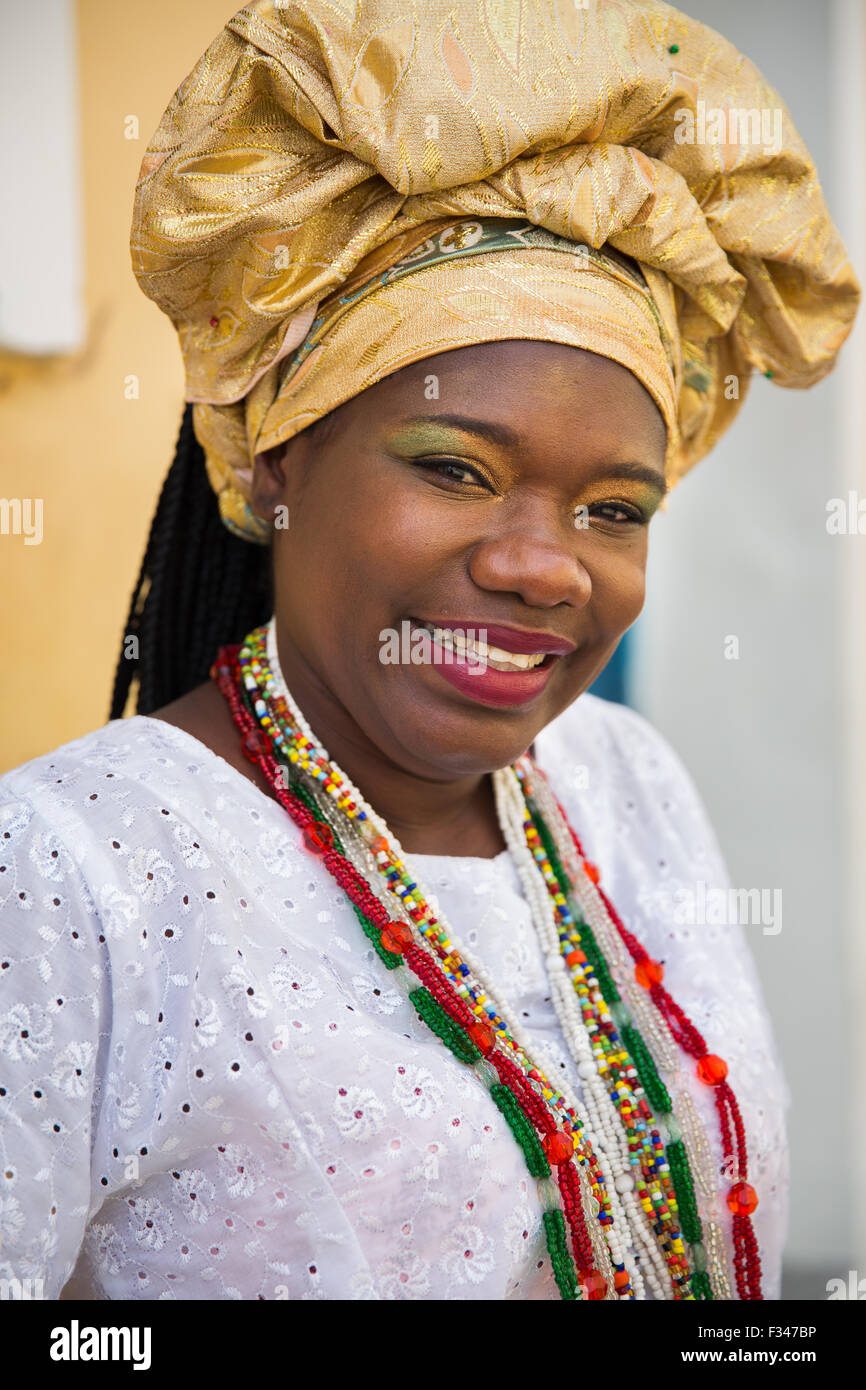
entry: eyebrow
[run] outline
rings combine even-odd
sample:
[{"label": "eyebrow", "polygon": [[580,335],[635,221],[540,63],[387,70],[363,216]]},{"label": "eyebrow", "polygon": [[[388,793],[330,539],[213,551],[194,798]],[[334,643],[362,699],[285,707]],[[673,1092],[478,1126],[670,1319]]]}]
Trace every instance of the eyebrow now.
[{"label": "eyebrow", "polygon": [[442,413],[443,414],[413,416],[408,423],[415,424],[443,425],[448,426],[481,436],[496,444],[513,447],[519,443],[520,437],[516,431],[507,426],[492,421],[480,420],[458,414]]},{"label": "eyebrow", "polygon": [[[443,413],[434,415],[413,416],[411,423],[449,426],[484,438],[503,447],[516,447],[520,442],[520,435],[510,427],[496,422],[476,419],[458,414]],[[664,497],[669,492],[669,483],[660,471],[648,465],[636,462],[617,462],[604,465],[593,471],[593,478],[603,479],[626,477],[639,482],[643,482],[655,489]]]},{"label": "eyebrow", "polygon": [[634,462],[615,462],[593,471],[593,478],[605,479],[620,477],[627,477],[635,481],[643,482],[655,489],[664,497],[668,493],[670,485],[662,473],[648,465]]}]

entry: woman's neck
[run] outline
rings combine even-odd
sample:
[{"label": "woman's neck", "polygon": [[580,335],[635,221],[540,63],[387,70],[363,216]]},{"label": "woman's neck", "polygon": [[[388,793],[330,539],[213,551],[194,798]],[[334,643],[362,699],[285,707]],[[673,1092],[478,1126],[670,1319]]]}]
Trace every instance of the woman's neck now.
[{"label": "woman's neck", "polygon": [[506,848],[497,816],[491,775],[475,773],[448,778],[437,777],[432,769],[408,769],[373,742],[353,715],[286,636],[279,635],[279,665],[291,695],[321,745],[387,825],[408,853],[491,858]]},{"label": "woman's neck", "polygon": [[[328,710],[328,703],[308,693],[306,707],[299,693],[298,702],[315,733],[329,753],[380,816],[408,853],[469,857],[492,858],[507,848],[497,818],[491,776],[487,775],[470,776],[446,782],[415,776],[385,759],[340,710]],[[210,681],[152,714],[192,735],[253,782],[267,795],[275,795],[259,767],[246,759],[226,702]]]}]

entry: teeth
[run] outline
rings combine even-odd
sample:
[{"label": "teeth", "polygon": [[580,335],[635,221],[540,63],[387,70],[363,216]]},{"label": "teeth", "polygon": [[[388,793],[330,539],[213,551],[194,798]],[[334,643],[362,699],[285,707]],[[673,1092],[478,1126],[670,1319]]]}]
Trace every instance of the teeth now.
[{"label": "teeth", "polygon": [[465,633],[426,625],[439,644],[452,650],[477,664],[487,663],[498,669],[532,670],[545,660],[546,653],[525,654],[521,653],[511,653],[477,639],[467,639]]}]

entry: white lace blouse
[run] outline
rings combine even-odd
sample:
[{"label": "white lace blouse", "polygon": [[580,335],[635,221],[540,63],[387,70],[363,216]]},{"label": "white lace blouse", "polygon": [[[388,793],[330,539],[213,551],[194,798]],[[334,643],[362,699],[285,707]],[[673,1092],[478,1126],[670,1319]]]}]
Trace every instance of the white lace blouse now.
[{"label": "white lace blouse", "polygon": [[[539,1199],[511,1133],[479,1080],[428,1031],[375,956],[346,900],[280,806],[196,739],[158,720],[138,716],[103,728],[0,778],[0,1278],[43,1279],[45,1294],[103,1299],[556,1299],[543,1237]],[[786,1088],[742,927],[677,925],[677,889],[728,884],[713,834],[686,771],[663,739],[636,713],[585,695],[537,738],[536,751],[622,918],[666,968],[665,982],[714,1050],[725,1057],[746,1124],[766,1297],[778,1298],[787,1201]],[[548,993],[542,959],[516,873],[506,852],[491,860],[411,856],[420,878],[549,1061],[581,1093]],[[695,1078],[689,1084],[719,1164],[721,1151],[712,1093]]]}]

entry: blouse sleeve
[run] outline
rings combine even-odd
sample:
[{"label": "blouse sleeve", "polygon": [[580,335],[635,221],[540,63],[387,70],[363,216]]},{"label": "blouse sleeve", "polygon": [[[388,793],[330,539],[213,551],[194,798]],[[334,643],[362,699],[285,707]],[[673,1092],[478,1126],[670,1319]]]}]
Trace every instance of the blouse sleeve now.
[{"label": "blouse sleeve", "polygon": [[12,1296],[58,1298],[75,1265],[91,1208],[91,1149],[110,1034],[110,971],[106,943],[90,893],[69,849],[30,803],[0,786],[0,1279],[22,1282],[23,1295],[12,1282]]}]

